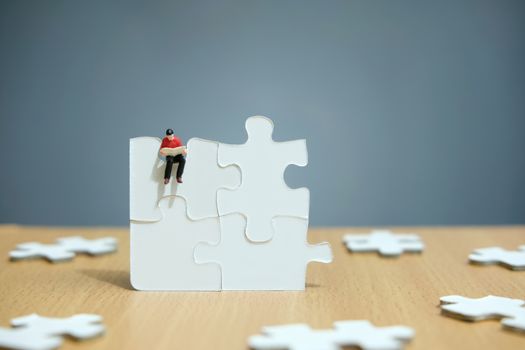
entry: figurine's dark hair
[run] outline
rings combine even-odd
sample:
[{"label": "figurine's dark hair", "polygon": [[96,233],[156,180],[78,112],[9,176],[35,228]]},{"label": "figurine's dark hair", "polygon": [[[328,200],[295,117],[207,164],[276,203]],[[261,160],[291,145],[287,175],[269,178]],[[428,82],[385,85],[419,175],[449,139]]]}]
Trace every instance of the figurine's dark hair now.
[{"label": "figurine's dark hair", "polygon": [[174,133],[172,129],[167,129],[166,131],[166,135],[173,135]]}]

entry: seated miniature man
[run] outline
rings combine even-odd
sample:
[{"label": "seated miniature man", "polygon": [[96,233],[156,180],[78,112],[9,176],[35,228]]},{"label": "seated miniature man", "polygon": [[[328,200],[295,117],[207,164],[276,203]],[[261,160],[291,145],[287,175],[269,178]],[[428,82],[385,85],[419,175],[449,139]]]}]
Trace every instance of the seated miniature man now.
[{"label": "seated miniature man", "polygon": [[178,163],[178,166],[176,175],[176,179],[178,183],[182,183],[182,176],[184,169],[185,163],[185,159],[184,157],[187,153],[185,146],[183,146],[181,140],[175,136],[172,129],[166,129],[166,136],[162,141],[159,152],[161,155],[166,157],[166,165],[164,177],[164,184],[168,184],[170,180],[171,175],[172,167],[174,163]]}]

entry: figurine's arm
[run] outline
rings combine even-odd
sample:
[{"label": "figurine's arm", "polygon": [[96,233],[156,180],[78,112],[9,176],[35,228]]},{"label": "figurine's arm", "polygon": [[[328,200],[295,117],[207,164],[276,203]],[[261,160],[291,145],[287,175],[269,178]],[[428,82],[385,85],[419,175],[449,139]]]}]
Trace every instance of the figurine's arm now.
[{"label": "figurine's arm", "polygon": [[185,155],[187,154],[186,148],[185,146],[182,146],[174,148],[165,147],[160,149],[159,153],[164,156],[175,156],[180,154]]}]

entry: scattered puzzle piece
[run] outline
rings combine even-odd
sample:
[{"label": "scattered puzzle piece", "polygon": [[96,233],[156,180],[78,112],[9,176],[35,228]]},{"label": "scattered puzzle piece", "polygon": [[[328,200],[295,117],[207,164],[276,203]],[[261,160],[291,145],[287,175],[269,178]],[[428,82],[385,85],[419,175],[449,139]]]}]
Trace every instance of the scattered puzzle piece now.
[{"label": "scattered puzzle piece", "polygon": [[160,201],[159,206],[163,213],[163,220],[152,223],[131,221],[130,271],[131,277],[131,283],[136,290],[211,290],[216,291],[221,289],[221,275],[219,266],[214,264],[196,265],[194,258],[194,247],[201,242],[217,243],[220,238],[219,218],[209,218],[195,221],[188,218],[186,211],[186,202],[184,198],[176,196],[164,198]]},{"label": "scattered puzzle piece", "polygon": [[218,152],[219,144],[216,142],[195,138],[188,140],[188,154],[186,158],[186,163],[184,175],[184,183],[179,185],[177,194],[186,199],[187,205],[187,213],[189,218],[194,220],[211,217],[218,217],[217,200],[217,191],[221,188],[234,188],[240,186],[241,182],[241,177],[240,170],[235,166],[222,167],[218,165]]},{"label": "scattered puzzle piece", "polygon": [[442,311],[447,315],[461,318],[470,321],[477,321],[491,319],[502,319],[501,323],[507,328],[518,331],[525,331],[525,300],[514,299],[489,295],[485,297],[476,299],[455,295],[440,297]]},{"label": "scattered puzzle piece", "polygon": [[27,259],[44,258],[52,262],[59,262],[64,261],[71,260],[75,257],[75,253],[67,250],[66,248],[60,245],[54,244],[43,244],[36,242],[29,242],[16,245],[16,250],[11,251],[9,255],[12,261]]},{"label": "scattered puzzle piece", "polygon": [[12,320],[11,325],[16,328],[0,328],[0,347],[9,349],[40,350],[54,349],[58,347],[62,344],[62,336],[69,336],[79,340],[84,340],[99,336],[105,332],[105,328],[101,323],[102,319],[99,315],[89,314],[81,314],[66,318],[53,318],[43,317],[36,314],[20,317]]},{"label": "scattered puzzle piece", "polygon": [[246,220],[242,214],[231,214],[220,217],[221,242],[217,245],[201,244],[195,248],[195,262],[200,263],[215,263],[221,266],[223,290],[305,290],[306,265],[312,261],[327,263],[332,262],[332,253],[328,243],[324,243],[313,245],[308,244],[306,239],[307,235],[308,223],[306,219],[287,217],[274,217],[275,234],[271,242],[259,243],[250,242],[245,235]]},{"label": "scattered puzzle piece", "polygon": [[307,324],[296,324],[280,326],[264,327],[262,331],[263,335],[251,336],[248,341],[250,348],[256,350],[336,350],[351,346],[357,346],[364,350],[395,350],[402,349],[404,344],[413,338],[414,332],[411,328],[403,326],[383,327],[376,327],[367,321],[340,321],[334,323],[334,330],[312,330]]},{"label": "scattered puzzle piece", "polygon": [[6,328],[0,327],[0,348],[4,349],[25,350],[49,350],[58,348],[63,342],[61,336],[50,336],[34,332],[30,329],[26,329]]},{"label": "scattered puzzle piece", "polygon": [[93,239],[89,240],[79,236],[60,238],[57,241],[59,245],[64,247],[67,250],[76,253],[82,253],[92,255],[101,255],[111,253],[117,251],[117,240],[113,237],[106,237],[98,239]]},{"label": "scattered puzzle piece", "polygon": [[20,317],[12,320],[11,325],[15,327],[29,328],[34,331],[49,335],[67,335],[77,339],[88,339],[104,334],[105,328],[101,323],[103,317],[93,314],[79,314],[66,318],[51,318],[40,316],[36,314],[31,314],[31,315]]},{"label": "scattered puzzle piece", "polygon": [[499,247],[491,247],[487,248],[477,249],[471,254],[470,253],[469,258],[470,262],[478,264],[485,265],[499,264],[513,270],[525,270],[525,245],[521,245],[517,251],[509,251]]},{"label": "scattered puzzle piece", "polygon": [[381,255],[393,257],[398,256],[404,252],[422,252],[424,248],[424,245],[419,236],[414,234],[394,234],[386,230],[375,230],[370,234],[347,234],[343,236],[343,241],[351,252],[369,252],[378,251]]},{"label": "scattered puzzle piece", "polygon": [[272,218],[276,216],[291,216],[307,219],[309,210],[309,192],[307,188],[292,189],[287,186],[284,180],[284,172],[287,166],[291,165],[306,166],[307,162],[306,140],[299,140],[283,142],[276,142],[272,139],[273,123],[270,119],[260,116],[247,118],[245,126],[248,136],[247,143],[240,145],[219,144],[219,153],[218,162],[220,166],[237,165],[241,170],[241,186],[235,190],[220,189],[217,193],[218,214],[223,215],[234,213],[241,213],[247,217],[246,235],[251,242],[263,242],[271,240],[273,236]]},{"label": "scattered puzzle piece", "polygon": [[100,255],[110,253],[116,251],[117,247],[117,240],[112,237],[108,237],[90,240],[79,236],[59,238],[55,244],[43,244],[36,242],[30,242],[17,245],[16,250],[10,251],[10,260],[16,260],[40,258],[44,258],[52,262],[58,262],[70,260],[74,258],[76,253],[84,253],[92,255]]}]

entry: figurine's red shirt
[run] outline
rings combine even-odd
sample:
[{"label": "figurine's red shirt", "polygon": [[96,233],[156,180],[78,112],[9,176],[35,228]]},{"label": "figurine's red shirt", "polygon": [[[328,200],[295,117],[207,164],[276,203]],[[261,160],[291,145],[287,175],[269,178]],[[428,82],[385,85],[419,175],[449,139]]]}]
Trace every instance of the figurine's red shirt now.
[{"label": "figurine's red shirt", "polygon": [[174,136],[175,137],[171,140],[168,139],[168,137],[164,137],[164,138],[162,141],[160,149],[161,148],[176,148],[182,146],[182,142],[181,141],[178,137]]}]

